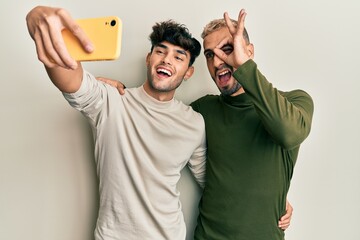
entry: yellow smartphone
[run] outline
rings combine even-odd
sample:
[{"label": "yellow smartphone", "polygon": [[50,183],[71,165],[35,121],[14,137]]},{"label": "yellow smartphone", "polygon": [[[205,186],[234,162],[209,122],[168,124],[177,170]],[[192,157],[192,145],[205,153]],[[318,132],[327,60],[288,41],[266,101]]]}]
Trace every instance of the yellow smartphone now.
[{"label": "yellow smartphone", "polygon": [[120,18],[115,16],[109,16],[105,17],[95,18],[80,19],[76,21],[86,34],[92,42],[95,50],[91,53],[87,53],[83,48],[78,40],[69,30],[65,29],[62,32],[63,38],[68,51],[73,58],[78,61],[87,61],[110,60],[114,60],[118,58],[120,54],[121,47],[122,27],[122,22]]}]

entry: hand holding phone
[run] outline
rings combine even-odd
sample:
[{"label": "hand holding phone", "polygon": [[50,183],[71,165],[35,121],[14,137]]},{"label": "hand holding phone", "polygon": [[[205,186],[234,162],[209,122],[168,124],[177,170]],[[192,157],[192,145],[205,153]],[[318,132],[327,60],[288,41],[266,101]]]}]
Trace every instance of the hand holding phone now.
[{"label": "hand holding phone", "polygon": [[121,19],[115,16],[109,16],[107,17],[80,19],[76,21],[86,34],[89,39],[91,40],[94,47],[94,51],[90,53],[86,52],[81,45],[79,41],[71,32],[66,29],[62,31],[63,38],[68,51],[72,58],[78,61],[87,61],[110,60],[114,60],[118,58],[120,54],[121,47],[122,27],[122,23]]}]

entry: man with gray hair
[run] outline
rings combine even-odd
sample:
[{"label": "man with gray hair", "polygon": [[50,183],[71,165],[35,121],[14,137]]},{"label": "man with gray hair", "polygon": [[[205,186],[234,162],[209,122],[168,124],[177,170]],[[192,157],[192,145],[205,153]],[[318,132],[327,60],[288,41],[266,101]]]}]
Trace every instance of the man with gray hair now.
[{"label": "man with gray hair", "polygon": [[262,74],[253,60],[254,54],[254,46],[250,43],[248,35],[244,25],[246,12],[241,9],[237,21],[230,19],[226,12],[224,18],[212,21],[206,26],[202,34],[204,53],[210,75],[220,91],[221,95],[207,95],[197,100],[191,104],[194,110],[202,114],[205,121],[208,149],[207,157],[206,184],[199,206],[199,215],[194,240],[222,239],[251,240],[284,240],[284,231],[278,227],[278,220],[286,212],[286,199],[298,154],[300,145],[310,133],[313,111],[313,101],[307,93],[301,90],[296,90],[285,92],[276,89]]}]

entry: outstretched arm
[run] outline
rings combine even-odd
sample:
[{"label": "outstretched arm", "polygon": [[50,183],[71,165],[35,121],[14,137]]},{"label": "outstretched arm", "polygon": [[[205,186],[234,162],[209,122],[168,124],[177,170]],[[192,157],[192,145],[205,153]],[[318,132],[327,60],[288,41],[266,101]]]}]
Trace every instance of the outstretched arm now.
[{"label": "outstretched arm", "polygon": [[86,51],[89,52],[93,51],[93,46],[83,31],[75,21],[65,9],[48,7],[43,6],[39,6],[34,8],[27,14],[26,18],[28,30],[30,35],[35,42],[38,59],[43,63],[49,76],[52,81],[61,91],[70,93],[78,90],[81,84],[83,70],[80,63],[77,63],[69,54],[64,43],[61,32],[66,28],[76,36]]}]

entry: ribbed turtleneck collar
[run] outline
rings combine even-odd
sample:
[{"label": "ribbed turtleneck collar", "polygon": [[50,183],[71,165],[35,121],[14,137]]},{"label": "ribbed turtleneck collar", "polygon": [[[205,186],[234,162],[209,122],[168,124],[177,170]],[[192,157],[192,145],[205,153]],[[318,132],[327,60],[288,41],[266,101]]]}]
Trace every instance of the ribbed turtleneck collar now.
[{"label": "ribbed turtleneck collar", "polygon": [[139,87],[139,91],[143,93],[144,94],[139,94],[143,101],[145,102],[150,106],[159,109],[168,109],[173,107],[175,103],[175,99],[173,97],[171,100],[167,101],[160,101],[154,98],[148,94],[145,90],[143,85]]},{"label": "ribbed turtleneck collar", "polygon": [[236,96],[223,95],[223,94],[220,95],[221,99],[226,103],[230,105],[239,107],[243,106],[247,106],[252,104],[252,102],[250,98],[246,93],[243,93]]}]

